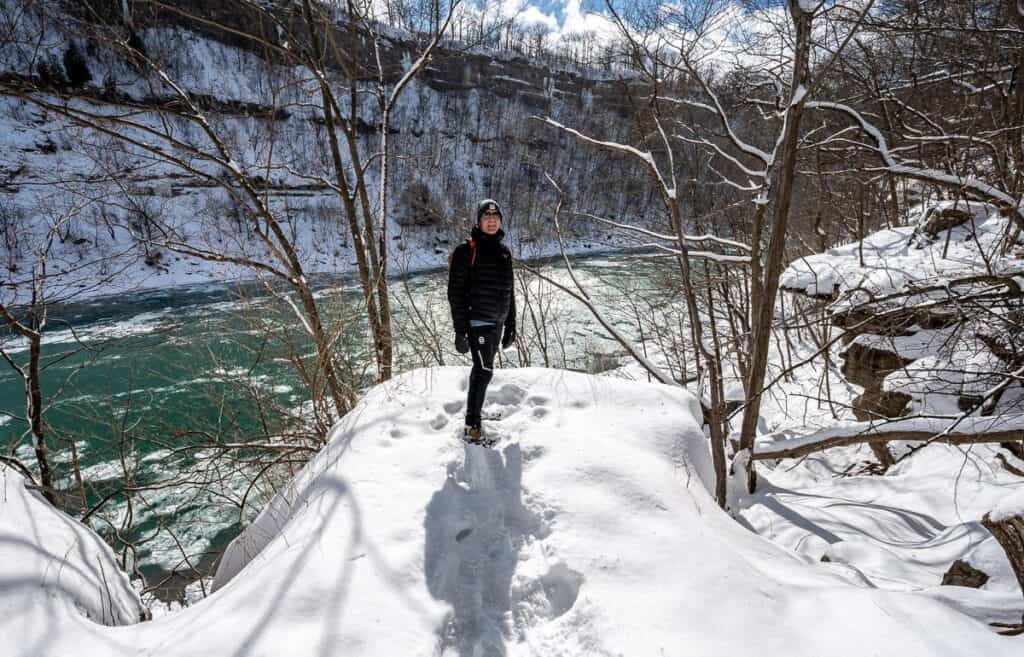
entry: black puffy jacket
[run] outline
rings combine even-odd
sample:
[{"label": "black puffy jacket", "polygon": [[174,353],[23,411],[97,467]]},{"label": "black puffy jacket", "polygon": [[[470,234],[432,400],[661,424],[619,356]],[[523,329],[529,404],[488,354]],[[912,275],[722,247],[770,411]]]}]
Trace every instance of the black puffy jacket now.
[{"label": "black puffy jacket", "polygon": [[515,329],[516,313],[512,259],[509,249],[501,241],[505,233],[500,230],[493,236],[482,232],[478,227],[474,227],[471,234],[473,239],[457,246],[451,257],[449,266],[448,295],[454,328],[457,334],[468,334],[471,320],[486,321],[505,326],[506,331]]}]

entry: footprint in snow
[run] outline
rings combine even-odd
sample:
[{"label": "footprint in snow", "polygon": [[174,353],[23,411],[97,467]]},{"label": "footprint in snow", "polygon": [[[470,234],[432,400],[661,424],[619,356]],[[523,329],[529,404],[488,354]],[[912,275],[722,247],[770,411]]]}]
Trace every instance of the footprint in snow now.
[{"label": "footprint in snow", "polygon": [[544,574],[513,586],[512,582],[524,545],[537,543],[550,534],[543,519],[524,506],[521,481],[523,457],[518,445],[512,444],[500,451],[467,445],[464,462],[450,462],[444,484],[433,495],[426,508],[424,565],[428,589],[433,596],[450,604],[452,612],[438,628],[436,653],[469,656],[502,657],[507,654],[506,644],[521,637],[522,628],[563,615],[576,603],[583,577],[563,564],[555,564]]},{"label": "footprint in snow", "polygon": [[526,396],[526,391],[514,384],[505,384],[492,393],[489,392],[488,397],[493,403],[505,406],[518,406]]}]

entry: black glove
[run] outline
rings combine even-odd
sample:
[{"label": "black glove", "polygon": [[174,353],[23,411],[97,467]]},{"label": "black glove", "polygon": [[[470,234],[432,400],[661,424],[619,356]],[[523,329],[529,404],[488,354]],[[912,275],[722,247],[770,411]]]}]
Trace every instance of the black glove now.
[{"label": "black glove", "polygon": [[506,349],[512,345],[516,338],[516,328],[512,325],[505,325],[504,334],[501,343],[502,349]]},{"label": "black glove", "polygon": [[455,347],[459,354],[463,354],[467,353],[470,349],[469,345],[468,336],[463,333],[457,333],[455,339]]}]

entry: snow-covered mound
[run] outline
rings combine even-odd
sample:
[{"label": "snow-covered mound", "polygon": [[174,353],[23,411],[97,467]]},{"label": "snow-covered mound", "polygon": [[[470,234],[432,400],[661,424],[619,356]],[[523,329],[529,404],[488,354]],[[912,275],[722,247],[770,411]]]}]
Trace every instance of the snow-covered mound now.
[{"label": "snow-covered mound", "polygon": [[760,655],[988,655],[1018,655],[1020,646],[933,596],[876,589],[856,573],[785,550],[742,527],[716,506],[710,494],[710,462],[696,399],[681,389],[553,370],[527,369],[498,371],[491,386],[484,427],[502,437],[493,451],[459,442],[467,369],[451,367],[413,371],[373,390],[333,432],[329,444],[231,545],[218,574],[215,593],[195,606],[152,622],[115,630],[72,622],[66,613],[43,622],[21,623],[16,605],[5,604],[14,655],[46,634],[54,642],[51,654],[198,655],[492,656],[725,655],[755,650]]},{"label": "snow-covered mound", "polygon": [[1,654],[54,655],[47,647],[53,638],[49,629],[55,618],[61,618],[64,628],[84,627],[94,631],[91,624],[120,625],[137,623],[145,613],[145,608],[117,564],[113,553],[100,537],[83,525],[56,510],[37,493],[26,488],[24,478],[10,467],[0,464],[0,632],[4,637]]}]

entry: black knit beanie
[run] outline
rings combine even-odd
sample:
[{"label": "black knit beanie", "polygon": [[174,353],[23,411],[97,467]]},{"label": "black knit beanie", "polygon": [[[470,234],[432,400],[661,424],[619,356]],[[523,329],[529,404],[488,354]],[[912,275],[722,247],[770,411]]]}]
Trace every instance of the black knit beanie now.
[{"label": "black knit beanie", "polygon": [[476,223],[479,225],[483,216],[486,211],[497,211],[499,215],[503,219],[502,211],[498,203],[492,199],[483,199],[478,205],[476,215]]}]

